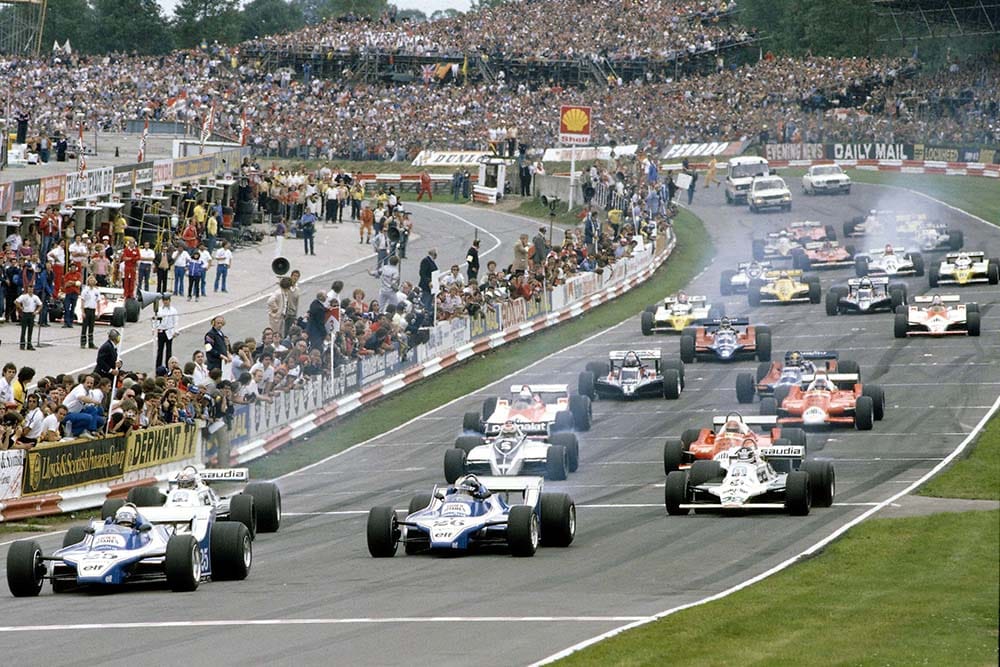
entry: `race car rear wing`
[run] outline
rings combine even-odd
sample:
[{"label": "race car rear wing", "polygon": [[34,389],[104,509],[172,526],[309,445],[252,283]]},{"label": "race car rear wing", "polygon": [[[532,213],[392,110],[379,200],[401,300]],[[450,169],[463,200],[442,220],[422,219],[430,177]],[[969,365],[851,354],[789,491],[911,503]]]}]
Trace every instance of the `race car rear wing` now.
[{"label": "race car rear wing", "polygon": [[199,515],[203,513],[207,515],[211,508],[206,507],[145,507],[139,508],[139,513],[141,517],[153,524],[188,524],[195,520]]},{"label": "race car rear wing", "polygon": [[559,393],[565,394],[569,392],[569,386],[566,384],[537,384],[521,383],[511,385],[510,390],[511,394],[518,394],[522,389],[526,388],[534,394]]},{"label": "race car rear wing", "polygon": [[[871,276],[867,278],[871,283],[874,286],[888,285],[890,281],[889,276]],[[853,287],[858,287],[863,279],[864,278],[850,278],[847,282],[848,286]]]},{"label": "race car rear wing", "polygon": [[[707,296],[689,296],[687,304],[704,304],[707,300]],[[669,297],[665,297],[663,301],[665,305],[670,305],[678,303],[676,297],[671,297],[667,296]]]},{"label": "race car rear wing", "polygon": [[795,269],[793,270],[772,270],[765,273],[763,277],[766,280],[776,280],[781,278],[782,274],[789,278],[797,278],[802,276],[804,272],[801,270]]},{"label": "race car rear wing", "polygon": [[[836,351],[799,351],[797,352],[803,359],[814,360],[836,360],[839,356]],[[786,362],[790,359],[791,355],[796,353],[796,351],[789,351],[785,353],[784,358]]]},{"label": "race car rear wing", "polygon": [[911,297],[910,301],[917,304],[923,304],[932,303],[935,297],[936,296],[943,303],[957,303],[961,301],[961,297],[959,295],[922,295],[920,296]]},{"label": "race car rear wing", "polygon": [[488,489],[494,492],[525,492],[531,489],[541,490],[543,485],[543,481],[541,477],[533,476],[509,476],[505,477],[497,476],[477,476],[478,480]]},{"label": "race car rear wing", "polygon": [[[756,263],[759,268],[765,269],[769,269],[772,267],[772,263],[769,261],[760,261]],[[740,262],[737,266],[738,271],[742,271],[749,268],[753,262],[746,261],[748,262]]]},{"label": "race car rear wing", "polygon": [[[778,422],[778,416],[740,416],[739,419],[745,424],[749,426],[776,426]],[[723,426],[731,416],[735,417],[735,415],[728,415],[724,416],[713,416],[713,426]]]},{"label": "race car rear wing", "polygon": [[983,261],[987,254],[983,251],[970,251],[972,252],[952,253],[948,253],[945,255],[945,259],[948,263],[952,263],[961,256],[964,255],[972,261]]},{"label": "race car rear wing", "polygon": [[808,250],[819,250],[829,248],[835,248],[840,247],[839,241],[809,241],[803,247]]},{"label": "race car rear wing", "polygon": [[805,458],[806,451],[803,446],[786,445],[784,446],[771,446],[758,448],[758,452],[761,457],[770,460],[800,460]]},{"label": "race car rear wing", "polygon": [[803,221],[799,222],[790,223],[789,228],[793,229],[808,228],[818,228],[823,226],[823,223],[816,221]]},{"label": "race car rear wing", "polygon": [[633,352],[638,356],[640,360],[659,360],[661,357],[661,349],[648,349],[644,350],[617,350],[609,352],[609,361],[622,361],[627,353]]},{"label": "race car rear wing", "polygon": [[[885,255],[885,248],[878,248],[876,249],[871,249],[857,254],[856,256],[881,257]],[[897,247],[893,246],[893,254],[901,256],[905,254],[908,250],[904,247]]]},{"label": "race car rear wing", "polygon": [[[718,329],[722,323],[722,319],[709,319],[701,321],[706,329]],[[744,317],[742,318],[729,318],[729,323],[733,326],[749,326],[750,323],[749,318]]]},{"label": "race car rear wing", "polygon": [[248,468],[232,468],[230,469],[206,469],[199,472],[202,481],[207,483],[214,482],[249,482],[249,472]]}]

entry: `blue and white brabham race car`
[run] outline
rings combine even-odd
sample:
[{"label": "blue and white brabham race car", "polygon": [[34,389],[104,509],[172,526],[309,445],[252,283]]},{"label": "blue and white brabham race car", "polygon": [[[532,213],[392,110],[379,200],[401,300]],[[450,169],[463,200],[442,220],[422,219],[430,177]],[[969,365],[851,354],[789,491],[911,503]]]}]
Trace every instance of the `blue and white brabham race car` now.
[{"label": "blue and white brabham race car", "polygon": [[452,483],[469,473],[499,476],[542,475],[551,480],[565,480],[568,472],[575,472],[579,464],[579,444],[576,434],[571,432],[559,432],[548,435],[530,435],[520,428],[516,422],[507,421],[496,436],[464,435],[458,437],[454,448],[446,450],[444,460],[445,481]]},{"label": "blue and white brabham race car", "polygon": [[566,493],[542,493],[543,480],[536,477],[479,477],[468,474],[451,485],[435,487],[431,494],[419,494],[411,500],[406,517],[401,521],[392,507],[382,506],[370,510],[367,523],[367,543],[370,554],[376,558],[393,557],[401,540],[406,553],[467,551],[482,547],[507,547],[513,556],[522,557],[533,556],[539,545],[567,548],[574,539],[576,527],[575,503]]},{"label": "blue and white brabham race car", "polygon": [[133,504],[125,504],[109,519],[92,521],[88,526],[74,526],[65,535],[62,548],[47,557],[35,540],[22,540],[12,544],[7,556],[7,580],[10,591],[16,597],[38,596],[46,578],[52,582],[53,593],[61,593],[80,586],[111,587],[134,582],[162,580],[174,591],[194,591],[202,580],[241,580],[247,578],[252,562],[252,540],[246,526],[239,522],[217,522],[214,508],[206,505],[195,513],[167,508],[148,508],[141,513]]},{"label": "blue and white brabham race car", "polygon": [[[247,527],[253,539],[258,532],[276,532],[280,526],[281,514],[281,498],[279,488],[272,482],[249,482],[249,470],[244,468],[198,470],[195,466],[188,465],[169,480],[166,494],[161,493],[156,486],[137,486],[128,491],[127,501],[136,505],[145,513],[144,508],[169,507],[180,511],[186,508],[193,510],[208,505],[215,508],[217,520],[242,521]],[[102,509],[102,518],[109,518],[124,502],[120,500],[106,500]],[[212,485],[230,485],[239,483],[245,485],[239,492],[227,495],[219,493]]]}]

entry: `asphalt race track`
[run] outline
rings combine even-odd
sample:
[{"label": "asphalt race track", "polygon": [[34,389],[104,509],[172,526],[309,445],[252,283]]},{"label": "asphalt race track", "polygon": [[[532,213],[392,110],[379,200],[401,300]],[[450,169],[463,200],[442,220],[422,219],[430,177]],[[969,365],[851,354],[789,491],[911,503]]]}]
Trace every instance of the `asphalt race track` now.
[{"label": "asphalt race track", "polygon": [[[382,437],[281,480],[286,515],[279,533],[257,538],[253,571],[246,582],[205,584],[191,595],[156,588],[109,595],[77,594],[54,596],[48,584],[39,599],[4,598],[0,651],[11,664],[121,664],[141,656],[215,664],[506,665],[530,663],[597,634],[730,587],[794,555],[912,482],[946,456],[987,412],[1000,390],[1000,310],[996,285],[957,289],[965,301],[977,300],[983,313],[981,338],[893,339],[891,314],[827,317],[821,305],[763,306],[751,312],[752,321],[772,326],[775,358],[790,349],[832,349],[860,363],[864,380],[883,385],[887,399],[886,418],[867,433],[844,429],[809,436],[810,456],[833,460],[838,480],[836,506],[796,518],[783,514],[667,517],[663,507],[662,445],[664,437],[709,424],[712,416],[736,409],[755,415],[758,406],[738,406],[734,386],[736,372],[756,368],[756,362],[692,364],[686,368],[687,386],[679,401],[596,402],[593,430],[581,436],[581,468],[565,482],[546,485],[572,494],[578,506],[578,535],[569,549],[542,549],[530,560],[493,553],[464,557],[404,556],[375,561],[365,549],[365,518],[369,507],[388,503],[405,510],[410,497],[441,480],[443,454],[459,432],[462,414],[516,381],[574,382],[586,361],[602,359],[613,348],[661,346],[667,358],[678,358],[677,337],[642,338],[637,317]],[[706,221],[720,254],[712,268],[693,282],[688,292],[718,298],[719,272],[749,257],[749,237],[803,219],[839,223],[872,208],[919,207],[964,230],[966,247],[1000,255],[1000,235],[995,228],[907,192],[858,184],[849,197],[806,198],[795,184],[793,212],[754,214],[724,204],[722,190],[699,190],[693,210]],[[749,312],[744,294],[724,299],[730,316]],[[854,273],[847,269],[821,272],[823,290]],[[907,279],[911,296],[927,291],[927,277]],[[61,535],[43,538],[45,548],[59,545]],[[461,213],[477,223],[484,213]]]}]

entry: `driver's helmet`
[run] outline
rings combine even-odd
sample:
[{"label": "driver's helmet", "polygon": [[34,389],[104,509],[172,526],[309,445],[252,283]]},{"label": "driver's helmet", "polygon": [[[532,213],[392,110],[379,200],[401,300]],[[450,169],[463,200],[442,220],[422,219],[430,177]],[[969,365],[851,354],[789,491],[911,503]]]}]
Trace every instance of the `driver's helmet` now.
[{"label": "driver's helmet", "polygon": [[757,272],[761,270],[761,268],[760,264],[756,261],[752,261],[749,266],[749,270],[752,272]]},{"label": "driver's helmet", "polygon": [[475,475],[471,474],[458,479],[455,484],[455,490],[459,492],[464,492],[474,496],[477,496],[481,494],[482,486],[478,479]]},{"label": "driver's helmet", "polygon": [[518,432],[517,427],[513,421],[508,420],[504,422],[499,432],[500,436],[505,437],[512,437],[516,436]]},{"label": "driver's helmet", "polygon": [[829,391],[831,389],[829,381],[825,374],[817,374],[810,386],[809,390]]},{"label": "driver's helmet", "polygon": [[891,244],[886,244],[884,251],[885,256],[886,255],[892,255],[895,253]]},{"label": "driver's helmet", "polygon": [[741,421],[737,418],[734,417],[727,420],[724,426],[724,433],[743,433],[743,425]]},{"label": "driver's helmet", "polygon": [[138,511],[134,504],[129,503],[124,505],[116,511],[114,518],[114,523],[119,526],[130,528],[135,528],[138,522]]},{"label": "driver's helmet", "polygon": [[872,281],[868,278],[862,278],[859,283],[859,290],[872,290],[873,286]]},{"label": "driver's helmet", "polygon": [[623,361],[623,367],[635,368],[640,366],[640,360],[638,356],[635,352],[630,351],[624,356]]},{"label": "driver's helmet", "polygon": [[677,293],[676,301],[680,304],[684,304],[688,303],[688,296],[685,291],[681,291]]},{"label": "driver's helmet", "polygon": [[932,298],[931,304],[932,308],[936,306],[939,307],[943,305],[940,295],[935,294]]},{"label": "driver's helmet", "polygon": [[720,320],[720,329],[732,329],[732,324],[730,318],[725,317]]},{"label": "driver's helmet", "polygon": [[187,466],[177,475],[177,487],[182,488],[191,489],[196,488],[198,480],[198,474],[196,469],[192,466]]},{"label": "driver's helmet", "polygon": [[798,366],[802,364],[803,358],[800,352],[794,350],[789,356],[786,365],[791,366]]},{"label": "driver's helmet", "polygon": [[752,438],[747,438],[743,440],[740,448],[737,452],[737,459],[744,461],[749,461],[753,460],[755,456],[756,444]]},{"label": "driver's helmet", "polygon": [[523,386],[520,391],[518,395],[518,399],[525,401],[531,401],[533,397],[530,388],[527,386]]},{"label": "driver's helmet", "polygon": [[779,272],[779,279],[788,279],[789,275],[787,271],[783,270]]},{"label": "driver's helmet", "polygon": [[955,264],[959,266],[968,266],[971,262],[971,261],[968,255],[962,252],[956,259]]}]

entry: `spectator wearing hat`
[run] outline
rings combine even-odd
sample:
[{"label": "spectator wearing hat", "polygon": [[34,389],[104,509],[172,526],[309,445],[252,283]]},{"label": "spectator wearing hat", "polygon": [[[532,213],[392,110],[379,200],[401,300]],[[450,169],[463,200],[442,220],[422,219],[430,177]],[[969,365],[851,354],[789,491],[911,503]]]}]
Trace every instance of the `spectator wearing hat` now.
[{"label": "spectator wearing hat", "polygon": [[157,349],[155,363],[155,367],[159,368],[162,364],[164,359],[169,359],[172,355],[172,341],[179,334],[178,327],[178,310],[172,306],[171,294],[164,294],[162,304],[156,313],[153,319],[157,340]]}]

